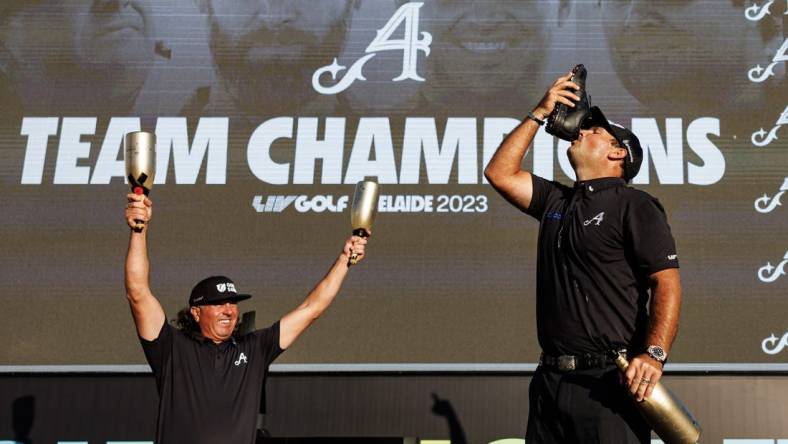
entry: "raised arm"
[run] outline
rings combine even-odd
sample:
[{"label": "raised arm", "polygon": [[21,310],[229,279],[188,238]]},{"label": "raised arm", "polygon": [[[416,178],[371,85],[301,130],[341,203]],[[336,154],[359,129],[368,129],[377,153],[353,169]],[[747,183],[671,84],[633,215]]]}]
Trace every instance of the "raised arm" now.
[{"label": "raised arm", "polygon": [[[531,173],[521,169],[522,162],[539,128],[536,121],[526,117],[517,128],[506,137],[486,167],[484,172],[485,176],[492,186],[509,202],[524,211],[530,206],[533,192]],[[540,102],[532,112],[533,116],[543,121],[549,116],[558,101],[571,107],[575,106],[573,100],[578,101],[579,97],[571,91],[579,89],[578,85],[570,81],[571,77],[571,73],[558,78],[546,93]]]},{"label": "raised arm", "polygon": [[[657,345],[662,347],[668,355],[678,329],[681,301],[681,290],[679,268],[669,268],[655,273],[650,276],[651,284],[651,298],[649,323],[645,346]],[[653,359],[648,354],[644,353],[633,358],[626,373],[626,379],[632,393],[640,400],[651,395],[654,386],[660,380],[663,369],[662,363]]]},{"label": "raised arm", "polygon": [[349,259],[352,253],[357,253],[359,261],[364,258],[367,239],[353,236],[346,241],[342,251],[326,275],[315,287],[298,307],[283,317],[280,322],[280,348],[286,349],[317,319],[319,318],[332,302],[340,289],[349,269]]},{"label": "raised arm", "polygon": [[[147,197],[129,194],[125,215],[127,223],[131,229],[125,267],[125,284],[127,297],[138,334],[141,338],[151,341],[157,339],[165,320],[165,313],[159,302],[152,293],[149,286],[149,263],[147,251],[147,234],[152,214],[152,202]],[[134,228],[138,225],[135,220],[145,221],[141,232],[135,232]]]}]

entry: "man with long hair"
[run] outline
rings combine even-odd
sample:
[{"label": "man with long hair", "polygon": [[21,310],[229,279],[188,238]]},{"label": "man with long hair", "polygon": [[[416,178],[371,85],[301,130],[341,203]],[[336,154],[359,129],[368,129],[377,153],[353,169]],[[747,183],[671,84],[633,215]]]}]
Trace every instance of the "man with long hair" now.
[{"label": "man with long hair", "polygon": [[300,305],[269,327],[243,335],[236,334],[239,312],[237,302],[250,298],[248,294],[239,293],[234,282],[225,276],[213,276],[200,281],[191,292],[188,311],[181,312],[177,322],[179,329],[168,324],[163,308],[149,287],[149,262],[147,252],[147,235],[152,215],[152,201],[144,196],[129,193],[125,216],[131,230],[125,268],[125,282],[128,299],[138,334],[147,359],[155,375],[160,399],[158,414],[156,443],[254,443],[263,382],[270,363],[287,348],[325,311],[335,298],[347,274],[351,255],[356,254],[359,260],[364,257],[367,240],[356,236],[349,238],[326,275],[314,288]]}]

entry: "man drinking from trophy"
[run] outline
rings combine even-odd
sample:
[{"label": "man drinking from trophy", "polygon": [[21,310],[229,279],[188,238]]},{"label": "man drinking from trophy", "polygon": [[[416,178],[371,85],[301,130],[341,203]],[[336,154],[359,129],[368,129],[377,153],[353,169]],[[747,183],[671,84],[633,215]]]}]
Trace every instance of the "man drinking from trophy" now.
[{"label": "man drinking from trophy", "polygon": [[[651,431],[628,396],[639,402],[649,397],[658,381],[678,327],[681,291],[675,243],[659,200],[626,185],[639,171],[644,156],[638,139],[630,130],[608,121],[598,107],[590,107],[584,90],[585,70],[577,70],[558,78],[526,119],[503,141],[484,172],[488,180],[505,199],[540,222],[537,262],[537,332],[542,354],[529,389],[529,416],[526,437],[527,444],[564,442],[649,443]],[[547,131],[572,141],[567,153],[577,179],[572,187],[541,178],[521,169],[522,161],[538,129],[557,107],[563,110],[551,117]],[[624,390],[610,350],[626,354],[631,360],[624,376]],[[574,77],[582,71],[581,82]]]},{"label": "man drinking from trophy", "polygon": [[[128,193],[125,217],[131,230],[125,266],[125,282],[127,297],[140,341],[156,379],[159,397],[156,443],[254,443],[263,382],[270,364],[302,334],[330,305],[339,291],[351,265],[364,258],[367,238],[353,235],[348,239],[326,275],[314,288],[300,305],[269,327],[243,335],[238,334],[239,309],[237,303],[252,296],[240,292],[233,281],[223,276],[211,276],[197,283],[188,299],[188,308],[181,311],[174,327],[168,323],[163,308],[149,286],[148,233],[153,212],[152,200],[143,193]],[[367,215],[365,229],[365,235],[369,235],[371,216]]]}]

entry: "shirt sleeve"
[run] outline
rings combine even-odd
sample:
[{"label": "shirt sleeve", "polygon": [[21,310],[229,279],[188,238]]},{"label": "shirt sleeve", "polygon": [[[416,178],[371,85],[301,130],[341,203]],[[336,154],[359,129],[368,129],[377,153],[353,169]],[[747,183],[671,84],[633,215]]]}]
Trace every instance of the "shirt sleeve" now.
[{"label": "shirt sleeve", "polygon": [[139,337],[146,359],[152,370],[155,375],[160,374],[165,362],[171,354],[172,350],[173,327],[165,320],[157,338],[151,341]]},{"label": "shirt sleeve", "polygon": [[636,199],[630,207],[625,222],[625,226],[634,258],[635,265],[638,270],[647,276],[659,271],[670,268],[679,268],[679,263],[674,240],[663,208],[657,199],[647,195],[640,199]]},{"label": "shirt sleeve", "polygon": [[269,327],[255,332],[254,334],[258,336],[258,343],[262,352],[266,366],[273,362],[284,350],[280,346],[280,322],[277,321]]},{"label": "shirt sleeve", "polygon": [[526,213],[538,220],[541,221],[548,205],[550,195],[555,192],[560,191],[559,185],[555,182],[549,181],[537,175],[531,174],[533,192],[531,201]]}]

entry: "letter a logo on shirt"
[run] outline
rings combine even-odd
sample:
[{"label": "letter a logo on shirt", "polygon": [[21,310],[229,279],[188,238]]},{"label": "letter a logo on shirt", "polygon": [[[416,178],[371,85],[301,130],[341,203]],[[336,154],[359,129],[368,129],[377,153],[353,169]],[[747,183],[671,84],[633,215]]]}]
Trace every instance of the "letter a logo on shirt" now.
[{"label": "letter a logo on shirt", "polygon": [[595,226],[599,226],[603,220],[604,216],[604,212],[601,212],[589,220],[584,221],[584,226],[587,226],[591,224],[591,223],[595,221]]},{"label": "letter a logo on shirt", "polygon": [[246,364],[248,362],[247,358],[243,352],[242,351],[240,355],[238,358],[234,363],[235,366],[239,366],[242,363]]}]

